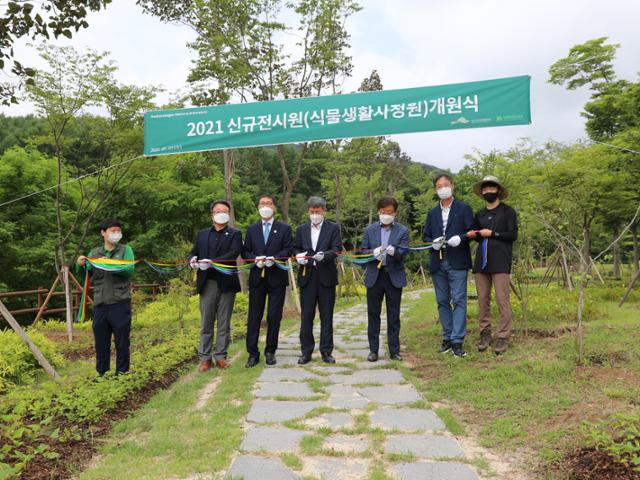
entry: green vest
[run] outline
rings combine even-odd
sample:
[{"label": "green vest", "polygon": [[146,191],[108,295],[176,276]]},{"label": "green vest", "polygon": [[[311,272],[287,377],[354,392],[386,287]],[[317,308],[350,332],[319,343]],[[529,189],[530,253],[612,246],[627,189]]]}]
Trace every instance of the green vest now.
[{"label": "green vest", "polygon": [[[91,279],[92,286],[94,287],[93,302],[93,306],[109,305],[119,303],[128,302],[131,300],[130,279],[119,274],[94,268]],[[123,260],[126,248],[125,245],[118,244],[113,252],[107,252],[103,245],[92,250],[89,255],[91,257],[108,257]],[[109,257],[108,253],[112,253]]]}]

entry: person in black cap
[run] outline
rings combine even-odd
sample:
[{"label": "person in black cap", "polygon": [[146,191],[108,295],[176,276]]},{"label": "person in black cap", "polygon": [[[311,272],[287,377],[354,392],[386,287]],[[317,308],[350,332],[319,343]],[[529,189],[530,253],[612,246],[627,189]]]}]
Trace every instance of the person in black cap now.
[{"label": "person in black cap", "polygon": [[510,275],[512,263],[512,246],[518,235],[518,222],[515,210],[501,201],[508,197],[508,189],[494,176],[486,176],[474,185],[474,192],[485,200],[486,206],[474,215],[474,229],[468,232],[467,236],[479,242],[473,268],[478,297],[480,340],[478,344],[479,351],[486,351],[492,342],[490,299],[491,301],[491,288],[493,284],[500,315],[500,323],[493,351],[498,355],[506,352],[511,331],[512,313],[509,296],[510,292]]}]

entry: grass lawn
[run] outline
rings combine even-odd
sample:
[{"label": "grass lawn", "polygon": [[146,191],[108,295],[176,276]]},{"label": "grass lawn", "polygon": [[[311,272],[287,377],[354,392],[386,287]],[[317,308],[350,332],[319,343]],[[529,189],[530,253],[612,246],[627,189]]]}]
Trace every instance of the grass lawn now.
[{"label": "grass lawn", "polygon": [[572,313],[575,309],[574,294],[554,288],[536,287],[530,289],[530,309],[525,322],[518,302],[514,300],[514,332],[508,352],[499,358],[489,351],[480,354],[474,346],[478,340],[477,305],[473,299],[469,301],[468,334],[465,344],[468,356],[463,359],[437,353],[441,338],[434,293],[425,293],[403,319],[402,340],[408,351],[413,373],[421,379],[420,387],[427,399],[450,407],[455,420],[467,433],[476,437],[481,445],[501,453],[520,452],[527,462],[526,469],[548,478],[563,478],[557,465],[568,451],[585,443],[582,422],[612,419],[615,413],[640,414],[640,307],[637,296],[620,309],[615,300],[620,290],[594,286],[588,290],[590,318],[586,321],[585,361],[577,366]]}]

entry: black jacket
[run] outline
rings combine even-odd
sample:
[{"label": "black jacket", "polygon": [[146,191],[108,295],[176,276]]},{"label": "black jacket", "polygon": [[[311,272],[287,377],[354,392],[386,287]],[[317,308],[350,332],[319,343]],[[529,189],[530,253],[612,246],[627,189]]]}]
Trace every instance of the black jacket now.
[{"label": "black jacket", "polygon": [[508,205],[501,203],[494,209],[490,210],[484,208],[477,212],[474,217],[474,229],[478,230],[485,229],[489,229],[493,232],[492,236],[488,238],[487,249],[487,265],[485,269],[482,269],[482,242],[483,238],[478,235],[475,239],[480,244],[477,250],[473,270],[474,273],[510,273],[512,264],[512,244],[517,239],[518,233],[518,223],[516,211]]},{"label": "black jacket", "polygon": [[[266,245],[264,244],[263,235],[263,222],[259,221],[249,226],[247,230],[242,253],[243,258],[248,259],[253,259],[259,256],[272,256],[276,258],[290,257],[293,251],[293,243],[291,227],[284,223],[274,219]],[[250,272],[249,281],[249,285],[252,287],[258,286],[262,281],[266,281],[270,287],[286,287],[289,283],[288,276],[288,272],[279,268],[275,265],[264,268],[264,279],[262,276],[262,270],[254,265]]]},{"label": "black jacket", "polygon": [[[196,257],[199,259],[222,260],[232,260],[219,263],[236,266],[235,259],[239,256],[242,250],[242,236],[241,231],[228,226],[216,235],[214,227],[212,227],[199,231],[192,249],[188,258]],[[210,270],[198,270],[197,275],[197,292],[201,293],[208,278],[215,278],[221,291],[226,292],[232,291],[236,292],[240,291],[240,286],[237,274],[228,275],[215,271],[215,274]]]},{"label": "black jacket", "polygon": [[336,286],[338,283],[338,276],[336,260],[337,252],[342,250],[341,234],[338,225],[330,221],[324,220],[320,232],[316,249],[312,249],[311,232],[311,223],[300,225],[297,229],[295,243],[295,254],[307,251],[307,256],[312,256],[318,252],[324,252],[324,257],[321,262],[317,262],[310,258],[307,266],[300,266],[298,270],[298,283],[302,289],[308,283],[310,276],[310,269],[314,269],[318,277],[321,284],[326,287]]}]

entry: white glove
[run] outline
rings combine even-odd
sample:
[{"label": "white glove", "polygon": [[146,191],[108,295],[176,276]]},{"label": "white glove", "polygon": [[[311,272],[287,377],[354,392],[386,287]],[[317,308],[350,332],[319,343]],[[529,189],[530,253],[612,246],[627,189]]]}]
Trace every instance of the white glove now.
[{"label": "white glove", "polygon": [[432,248],[437,251],[441,249],[445,242],[444,235],[433,240],[432,244]]},{"label": "white glove", "polygon": [[324,252],[318,252],[312,257],[315,261],[320,262],[324,259]]},{"label": "white glove", "polygon": [[393,256],[395,253],[395,247],[391,245],[388,245],[386,249],[387,254],[391,256]]},{"label": "white glove", "polygon": [[274,265],[275,261],[274,257],[272,256],[267,256],[265,262],[266,267],[271,267]]},{"label": "white glove", "polygon": [[264,256],[259,256],[255,258],[255,263],[257,267],[261,269],[265,267],[265,261],[266,257]]},{"label": "white glove", "polygon": [[381,246],[374,248],[373,253],[374,257],[379,260],[383,257],[385,251],[383,247]]},{"label": "white glove", "polygon": [[199,268],[198,261],[197,257],[195,256],[191,258],[189,262],[190,264],[190,268],[194,269],[192,270],[196,270]]},{"label": "white glove", "polygon": [[302,252],[296,255],[296,259],[299,265],[305,265],[308,263],[308,259],[306,258],[305,258],[307,254],[307,251],[303,252]]},{"label": "white glove", "polygon": [[459,235],[456,235],[452,237],[447,241],[447,245],[451,247],[457,247],[460,245],[461,241],[461,239]]},{"label": "white glove", "polygon": [[209,269],[211,266],[210,260],[208,259],[201,259],[198,263],[198,265],[199,269],[204,271],[205,270]]}]

